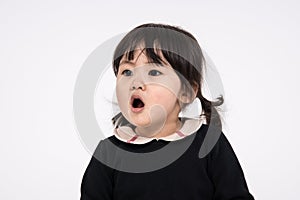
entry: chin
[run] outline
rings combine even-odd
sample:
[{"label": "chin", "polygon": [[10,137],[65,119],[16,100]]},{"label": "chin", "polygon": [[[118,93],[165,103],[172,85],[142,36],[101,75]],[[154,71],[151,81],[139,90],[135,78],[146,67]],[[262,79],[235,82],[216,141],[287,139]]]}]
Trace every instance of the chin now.
[{"label": "chin", "polygon": [[128,121],[132,124],[138,127],[145,127],[150,125],[151,124],[151,120],[140,116],[131,116],[129,120]]}]

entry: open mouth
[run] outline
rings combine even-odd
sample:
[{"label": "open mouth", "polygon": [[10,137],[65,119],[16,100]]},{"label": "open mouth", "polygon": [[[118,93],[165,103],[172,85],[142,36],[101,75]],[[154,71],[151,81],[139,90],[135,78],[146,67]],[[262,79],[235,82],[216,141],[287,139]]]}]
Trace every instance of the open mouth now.
[{"label": "open mouth", "polygon": [[144,105],[143,101],[137,98],[138,99],[134,99],[132,105],[133,108],[140,108],[144,107]]},{"label": "open mouth", "polygon": [[132,111],[135,112],[139,112],[139,111],[143,110],[143,109],[145,105],[141,97],[137,95],[133,95],[131,98],[131,103]]}]

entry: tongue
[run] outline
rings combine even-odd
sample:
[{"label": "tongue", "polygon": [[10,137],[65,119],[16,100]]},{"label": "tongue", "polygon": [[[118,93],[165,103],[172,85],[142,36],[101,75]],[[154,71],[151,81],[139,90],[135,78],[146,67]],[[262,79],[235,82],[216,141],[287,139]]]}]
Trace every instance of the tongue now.
[{"label": "tongue", "polygon": [[137,108],[140,108],[144,106],[144,105],[140,100],[137,105]]},{"label": "tongue", "polygon": [[135,99],[133,105],[135,108],[139,108],[144,107],[144,106],[143,102],[139,99]]}]

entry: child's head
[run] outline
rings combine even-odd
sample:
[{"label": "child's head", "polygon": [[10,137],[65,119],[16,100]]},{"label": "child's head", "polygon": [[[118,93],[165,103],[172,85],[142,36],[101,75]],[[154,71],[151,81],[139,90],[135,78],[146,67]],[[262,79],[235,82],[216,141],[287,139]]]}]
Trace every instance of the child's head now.
[{"label": "child's head", "polygon": [[[147,126],[147,121],[135,114],[144,111],[140,111],[144,105],[145,100],[152,110],[148,115],[151,120],[159,115],[164,115],[165,118],[169,116],[178,117],[178,113],[189,103],[193,101],[196,96],[200,99],[207,122],[210,123],[212,116],[217,126],[221,127],[221,122],[218,114],[214,107],[222,104],[223,101],[222,96],[219,103],[211,102],[203,97],[201,87],[203,83],[203,72],[205,65],[204,57],[200,47],[197,41],[191,34],[184,30],[174,26],[159,24],[145,24],[135,28],[126,35],[118,45],[114,53],[113,66],[114,72],[117,78],[117,93],[119,105],[122,111],[112,119],[115,126],[127,124],[129,120],[131,124],[143,126]],[[144,102],[132,101],[135,94],[140,96]],[[212,115],[215,110],[216,116]],[[130,106],[135,107],[130,110]]]}]

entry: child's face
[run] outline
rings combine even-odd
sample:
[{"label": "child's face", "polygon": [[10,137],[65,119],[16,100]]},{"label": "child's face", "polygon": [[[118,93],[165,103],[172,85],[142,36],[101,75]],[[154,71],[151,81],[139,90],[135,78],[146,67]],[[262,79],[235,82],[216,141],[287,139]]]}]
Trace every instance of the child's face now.
[{"label": "child's face", "polygon": [[[165,64],[163,67],[153,63],[149,63],[146,56],[142,50],[139,49],[135,51],[133,60],[128,61],[123,57],[120,64],[117,76],[116,92],[119,106],[123,115],[129,122],[138,127],[147,127],[148,133],[144,134],[147,136],[154,136],[156,132],[162,129],[167,124],[178,120],[178,115],[180,111],[179,103],[177,99],[180,89],[180,80],[174,70],[166,60],[164,60]],[[139,97],[142,101],[142,102],[134,100],[134,97]]]}]

